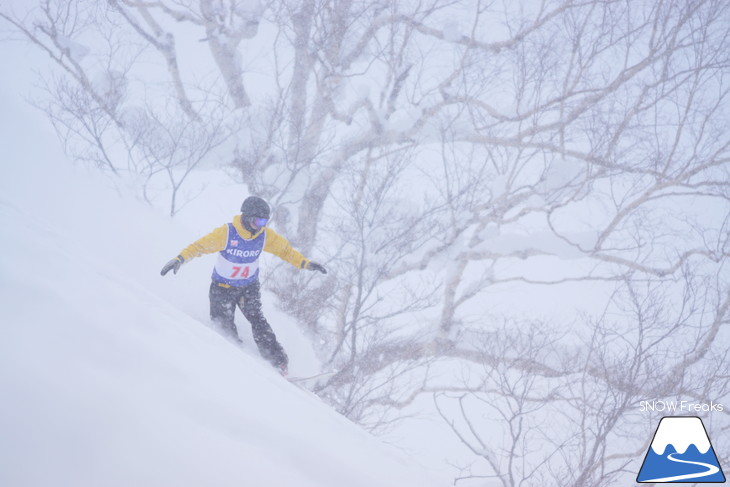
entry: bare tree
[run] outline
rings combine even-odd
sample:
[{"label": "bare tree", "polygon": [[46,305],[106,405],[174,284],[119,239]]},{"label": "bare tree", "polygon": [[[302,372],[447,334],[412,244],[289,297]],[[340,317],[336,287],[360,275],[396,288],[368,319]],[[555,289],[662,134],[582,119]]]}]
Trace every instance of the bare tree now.
[{"label": "bare tree", "polygon": [[[167,186],[170,192],[170,214],[174,215],[180,208],[180,188],[195,167],[216,155],[215,150],[240,130],[241,115],[223,106],[219,94],[209,84],[201,83],[190,89],[182,82],[173,33],[164,30],[147,11],[147,6],[134,2],[51,1],[45,0],[34,6],[24,6],[27,10],[19,14],[7,7],[0,11],[0,16],[33,44],[47,53],[60,70],[43,74],[45,97],[35,104],[47,112],[68,152],[77,158],[118,174],[123,172],[142,177],[140,185],[147,199],[149,184]],[[153,53],[163,58],[167,76],[163,84],[150,78],[150,70],[143,67],[147,63],[154,63]],[[126,7],[135,3],[137,17]],[[196,93],[194,108],[189,91]]]},{"label": "bare tree", "polygon": [[130,152],[137,154],[138,163],[144,165],[138,169],[145,178],[143,185],[145,197],[148,198],[149,186],[158,176],[162,175],[171,191],[170,204],[170,216],[174,216],[181,208],[178,196],[183,185],[192,172],[223,143],[227,141],[238,128],[238,120],[227,120],[224,114],[213,112],[207,114],[205,124],[199,119],[186,117],[182,110],[172,110],[172,114],[163,112],[162,115],[148,105],[144,110],[139,110],[127,117],[126,122],[127,131],[131,136]]}]

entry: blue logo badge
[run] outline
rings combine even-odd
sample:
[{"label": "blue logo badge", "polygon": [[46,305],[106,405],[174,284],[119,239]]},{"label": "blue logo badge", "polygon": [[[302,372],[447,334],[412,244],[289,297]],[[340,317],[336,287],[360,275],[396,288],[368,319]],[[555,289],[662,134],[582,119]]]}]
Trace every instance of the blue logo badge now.
[{"label": "blue logo badge", "polygon": [[702,421],[699,417],[662,417],[636,480],[640,483],[661,483],[682,482],[705,483],[722,483],[726,480]]}]

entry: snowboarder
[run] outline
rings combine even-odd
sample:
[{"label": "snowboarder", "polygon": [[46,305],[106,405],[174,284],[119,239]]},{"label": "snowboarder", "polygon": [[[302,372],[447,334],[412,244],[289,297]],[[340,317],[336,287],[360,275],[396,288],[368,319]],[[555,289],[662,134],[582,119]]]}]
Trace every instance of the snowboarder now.
[{"label": "snowboarder", "polygon": [[176,274],[183,263],[201,255],[218,252],[218,258],[213,271],[209,295],[211,320],[218,323],[226,334],[240,341],[234,320],[235,308],[239,307],[251,325],[253,337],[261,355],[284,375],[288,374],[288,357],[262,312],[260,288],[258,259],[262,251],[271,253],[298,268],[328,273],[323,266],[306,258],[291,246],[286,239],[267,226],[270,216],[270,209],[267,202],[255,195],[245,199],[241,207],[241,214],[234,216],[232,222],[219,227],[182,250],[178,256],[167,263],[160,272],[163,277],[171,270]]}]

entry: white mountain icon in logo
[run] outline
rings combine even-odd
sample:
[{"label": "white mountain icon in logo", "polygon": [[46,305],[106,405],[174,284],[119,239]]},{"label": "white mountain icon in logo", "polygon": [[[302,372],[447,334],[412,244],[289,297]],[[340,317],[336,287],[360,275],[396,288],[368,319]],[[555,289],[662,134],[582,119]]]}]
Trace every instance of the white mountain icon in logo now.
[{"label": "white mountain icon in logo", "polygon": [[637,478],[637,482],[652,483],[686,482],[690,481],[704,483],[725,483],[725,478],[701,419],[697,417],[664,417],[660,422]]}]

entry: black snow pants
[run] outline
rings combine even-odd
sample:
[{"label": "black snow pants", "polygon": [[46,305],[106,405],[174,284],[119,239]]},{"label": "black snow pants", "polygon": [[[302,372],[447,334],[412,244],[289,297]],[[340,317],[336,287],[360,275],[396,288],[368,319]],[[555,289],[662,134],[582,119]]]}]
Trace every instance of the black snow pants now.
[{"label": "black snow pants", "polygon": [[252,326],[252,335],[262,357],[267,360],[275,367],[280,368],[289,364],[287,355],[278,341],[270,325],[265,318],[262,312],[260,285],[258,280],[246,286],[240,287],[225,287],[213,281],[209,290],[211,320],[219,324],[227,335],[239,340],[237,329],[234,320],[236,306],[238,306]]}]

